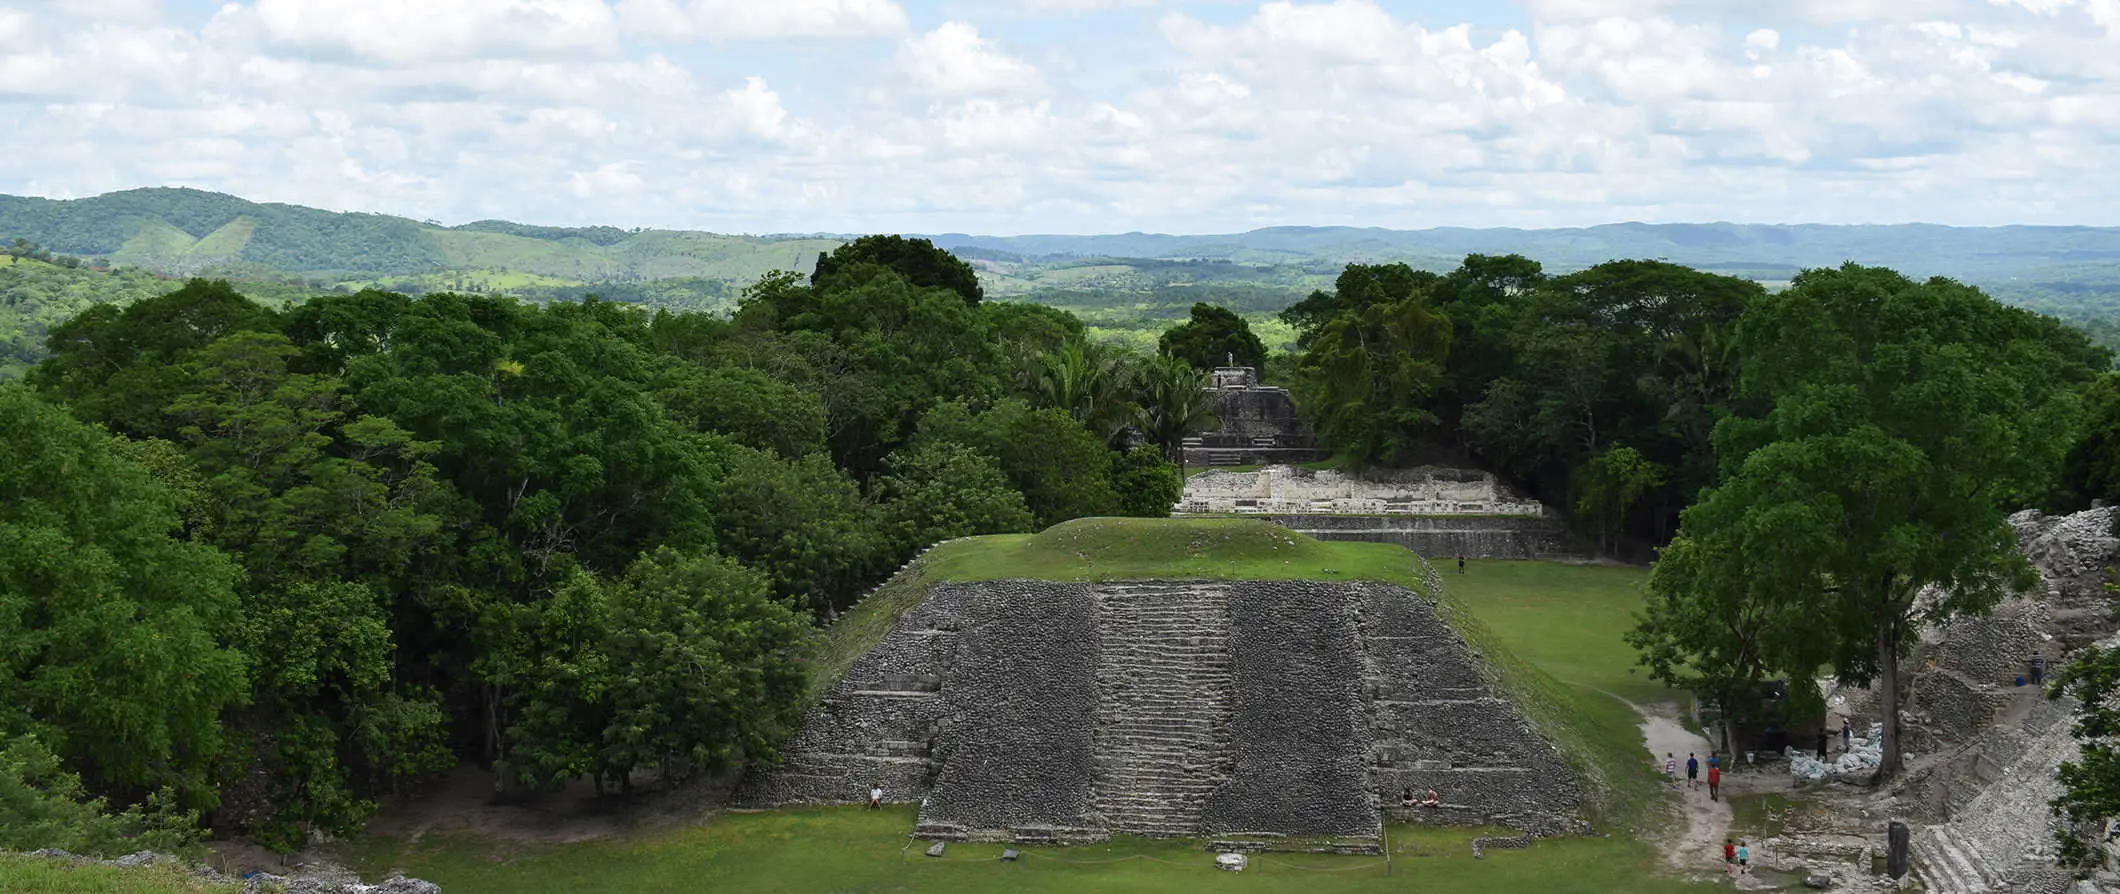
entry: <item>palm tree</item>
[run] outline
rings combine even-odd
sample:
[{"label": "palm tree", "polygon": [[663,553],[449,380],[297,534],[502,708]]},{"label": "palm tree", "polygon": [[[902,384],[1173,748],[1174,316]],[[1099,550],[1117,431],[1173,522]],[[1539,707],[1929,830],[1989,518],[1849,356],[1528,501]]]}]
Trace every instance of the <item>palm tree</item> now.
[{"label": "palm tree", "polygon": [[1041,406],[1061,408],[1110,443],[1119,436],[1128,420],[1122,396],[1128,377],[1120,356],[1110,349],[1095,344],[1069,343],[1054,352],[1042,355],[1034,371],[1034,391]]},{"label": "palm tree", "polygon": [[1180,445],[1187,434],[1206,429],[1218,421],[1207,393],[1207,374],[1194,369],[1184,361],[1167,355],[1158,355],[1143,362],[1138,370],[1135,383],[1138,400],[1134,404],[1135,423],[1146,436],[1179,464],[1181,476],[1184,472],[1184,456]]}]

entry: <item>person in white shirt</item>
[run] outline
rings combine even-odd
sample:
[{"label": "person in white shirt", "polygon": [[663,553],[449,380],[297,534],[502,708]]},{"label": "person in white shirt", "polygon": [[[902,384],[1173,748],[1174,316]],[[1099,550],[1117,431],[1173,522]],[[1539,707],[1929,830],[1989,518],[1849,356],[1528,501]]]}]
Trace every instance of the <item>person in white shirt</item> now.
[{"label": "person in white shirt", "polygon": [[868,809],[877,809],[881,806],[884,793],[880,786],[876,786],[871,788],[869,795]]}]

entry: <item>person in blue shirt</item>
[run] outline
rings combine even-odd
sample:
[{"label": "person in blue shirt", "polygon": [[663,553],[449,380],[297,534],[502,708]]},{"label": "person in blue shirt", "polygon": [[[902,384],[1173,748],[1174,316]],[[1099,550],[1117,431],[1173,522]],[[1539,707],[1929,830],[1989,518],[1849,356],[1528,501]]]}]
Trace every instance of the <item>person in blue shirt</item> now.
[{"label": "person in blue shirt", "polygon": [[1695,754],[1690,752],[1686,764],[1687,786],[1689,790],[1697,790],[1699,786],[1699,774],[1700,764]]}]

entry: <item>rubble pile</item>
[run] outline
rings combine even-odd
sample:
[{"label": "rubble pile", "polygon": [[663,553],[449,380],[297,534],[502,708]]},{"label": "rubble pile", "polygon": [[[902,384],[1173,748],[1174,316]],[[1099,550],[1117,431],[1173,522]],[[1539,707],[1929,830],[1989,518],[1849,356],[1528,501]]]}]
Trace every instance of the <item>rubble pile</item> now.
[{"label": "rubble pile", "polygon": [[1872,722],[1864,736],[1853,739],[1850,748],[1832,761],[1818,761],[1811,753],[1792,747],[1785,749],[1791,775],[1802,780],[1821,780],[1829,777],[1849,781],[1863,780],[1874,774],[1881,762],[1882,748],[1882,724]]}]

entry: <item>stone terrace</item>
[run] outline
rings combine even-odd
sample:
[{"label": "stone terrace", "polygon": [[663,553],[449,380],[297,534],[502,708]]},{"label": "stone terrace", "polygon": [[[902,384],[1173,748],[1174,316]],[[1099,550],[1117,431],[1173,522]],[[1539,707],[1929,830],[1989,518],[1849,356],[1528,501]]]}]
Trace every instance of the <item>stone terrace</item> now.
[{"label": "stone terrace", "polygon": [[747,779],[742,799],[755,806],[858,802],[877,783],[893,802],[925,800],[916,831],[921,837],[1039,842],[1095,840],[1117,832],[1154,836],[1337,839],[1342,846],[1379,840],[1381,811],[1396,810],[1399,789],[1438,790],[1447,807],[1413,811],[1413,821],[1505,825],[1541,832],[1564,831],[1574,819],[1578,789],[1553,748],[1490,684],[1478,658],[1416,594],[1404,588],[1366,583],[1145,581],[1074,584],[1006,581],[938,586],[810,712],[781,766]]}]

